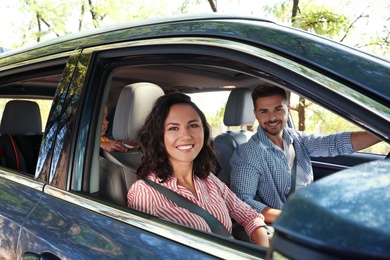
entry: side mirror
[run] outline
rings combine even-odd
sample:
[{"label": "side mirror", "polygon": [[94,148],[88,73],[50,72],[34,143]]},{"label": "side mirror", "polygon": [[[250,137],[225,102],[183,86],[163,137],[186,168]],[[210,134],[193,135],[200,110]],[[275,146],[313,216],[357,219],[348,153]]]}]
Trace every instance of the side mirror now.
[{"label": "side mirror", "polygon": [[298,191],[290,197],[283,209],[282,213],[274,223],[275,232],[272,241],[268,259],[390,259],[390,161],[382,160],[360,165],[351,169],[345,170],[320,180],[308,187]]}]

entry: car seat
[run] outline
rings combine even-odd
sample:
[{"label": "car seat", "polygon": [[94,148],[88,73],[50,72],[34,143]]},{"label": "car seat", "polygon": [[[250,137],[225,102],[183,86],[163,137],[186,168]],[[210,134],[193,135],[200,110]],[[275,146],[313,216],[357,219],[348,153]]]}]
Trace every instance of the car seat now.
[{"label": "car seat", "polygon": [[[237,147],[240,144],[248,141],[253,134],[253,132],[246,131],[242,126],[251,125],[255,122],[255,117],[253,111],[253,106],[250,89],[246,88],[239,88],[231,91],[230,95],[229,95],[224,114],[224,125],[228,127],[227,131],[218,135],[214,139],[214,147],[216,154],[217,160],[222,170],[218,174],[218,178],[229,186],[230,186],[230,176],[231,170],[230,161],[233,152]],[[239,126],[242,128],[236,132],[229,129],[233,126]]]},{"label": "car seat", "polygon": [[22,171],[34,175],[42,139],[42,125],[40,109],[37,103],[33,101],[21,100],[11,100],[6,105],[3,114],[0,127],[0,142],[1,148],[0,153],[2,164],[2,166]]},{"label": "car seat", "polygon": [[[146,117],[151,110],[155,102],[159,97],[164,95],[163,90],[158,86],[154,84],[145,82],[141,82],[128,85],[122,89],[119,97],[114,116],[112,133],[115,140],[135,140],[138,130],[143,124]],[[140,164],[141,157],[137,148],[131,148],[125,153],[115,151],[110,153],[102,151],[103,156],[100,160],[100,185],[99,189],[101,197],[123,206],[127,206],[127,193],[130,187],[137,179],[136,172]]]}]

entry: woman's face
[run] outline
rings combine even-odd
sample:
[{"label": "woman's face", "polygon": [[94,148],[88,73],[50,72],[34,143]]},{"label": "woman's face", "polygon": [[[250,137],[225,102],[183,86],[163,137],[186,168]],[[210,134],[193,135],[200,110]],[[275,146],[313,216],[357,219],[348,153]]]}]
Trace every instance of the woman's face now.
[{"label": "woman's face", "polygon": [[164,143],[168,154],[168,158],[172,166],[179,163],[192,163],[199,153],[203,146],[204,142],[204,131],[200,117],[194,108],[187,104],[177,104],[172,106],[164,123]]}]

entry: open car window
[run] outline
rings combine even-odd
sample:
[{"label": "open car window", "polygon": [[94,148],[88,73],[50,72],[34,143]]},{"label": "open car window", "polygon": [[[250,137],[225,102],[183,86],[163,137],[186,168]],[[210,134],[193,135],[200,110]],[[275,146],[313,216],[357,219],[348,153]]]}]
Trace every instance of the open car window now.
[{"label": "open car window", "polygon": [[[324,135],[348,131],[363,131],[363,129],[323,107],[309,100],[303,98],[292,92],[290,100],[290,112],[296,129],[317,135]],[[390,144],[383,142],[377,144],[360,151],[358,152],[382,155],[387,155],[390,151]]]},{"label": "open car window", "polygon": [[52,103],[52,100],[46,99],[23,98],[22,98],[0,98],[0,121],[1,121],[6,104],[10,101],[15,100],[23,100],[36,102],[38,105],[40,110],[42,123],[42,128],[44,131],[47,122],[51,107]]}]

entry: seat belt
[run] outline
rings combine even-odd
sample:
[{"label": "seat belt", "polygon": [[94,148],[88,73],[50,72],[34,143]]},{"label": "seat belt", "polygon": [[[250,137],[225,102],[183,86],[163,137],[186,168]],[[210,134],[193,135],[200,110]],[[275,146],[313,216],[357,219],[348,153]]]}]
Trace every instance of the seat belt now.
[{"label": "seat belt", "polygon": [[[136,174],[140,178],[150,185],[154,189],[181,207],[186,209],[195,214],[203,218],[206,222],[210,228],[213,233],[229,238],[233,238],[233,237],[223,224],[211,214],[196,204],[186,198],[175,192],[166,187],[152,181],[146,178],[144,178]],[[109,160],[118,164],[123,167],[127,167],[126,165],[106,151],[103,151],[104,156]]]},{"label": "seat belt", "polygon": [[293,165],[291,171],[291,187],[289,192],[288,197],[292,195],[295,191],[296,185],[296,166],[297,168],[296,158],[294,158]]}]

